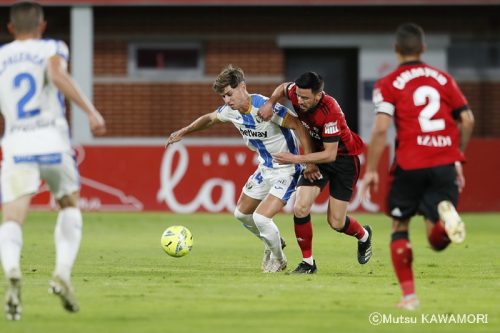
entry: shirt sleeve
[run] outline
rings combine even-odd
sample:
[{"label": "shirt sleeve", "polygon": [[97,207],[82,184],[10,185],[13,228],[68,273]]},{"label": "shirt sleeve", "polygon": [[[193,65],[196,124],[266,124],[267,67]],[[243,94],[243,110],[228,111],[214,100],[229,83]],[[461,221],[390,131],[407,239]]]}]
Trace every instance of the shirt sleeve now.
[{"label": "shirt sleeve", "polygon": [[276,103],[273,107],[273,115],[271,119],[272,122],[278,124],[276,125],[282,126],[285,121],[286,118],[288,113],[289,113],[289,109],[286,107],[278,103]]},{"label": "shirt sleeve", "polygon": [[292,100],[295,95],[296,87],[295,83],[291,82],[293,83],[288,84],[285,89],[287,99]]},{"label": "shirt sleeve", "polygon": [[383,83],[384,82],[380,80],[376,82],[373,92],[372,98],[374,106],[374,113],[385,113],[391,116],[394,116],[395,109],[395,105],[393,99],[389,90]]},{"label": "shirt sleeve", "polygon": [[462,111],[469,109],[468,102],[466,98],[458,86],[455,80],[451,77],[449,77],[450,86],[449,88],[451,108],[452,110],[452,114],[455,119],[457,119]]},{"label": "shirt sleeve", "polygon": [[60,40],[51,40],[52,43],[54,43],[53,52],[52,56],[53,55],[56,55],[62,57],[67,63],[69,59],[69,51],[68,47],[65,42],[64,42]]},{"label": "shirt sleeve", "polygon": [[322,140],[324,142],[336,142],[340,141],[341,133],[345,123],[345,118],[343,117],[343,113],[340,107],[336,101],[332,102],[334,103],[328,105],[328,112],[324,113],[325,117],[323,123],[321,134]]},{"label": "shirt sleeve", "polygon": [[222,105],[224,106],[221,106],[216,110],[217,114],[217,118],[222,122],[226,122],[230,121],[227,114],[227,109],[226,105]]}]

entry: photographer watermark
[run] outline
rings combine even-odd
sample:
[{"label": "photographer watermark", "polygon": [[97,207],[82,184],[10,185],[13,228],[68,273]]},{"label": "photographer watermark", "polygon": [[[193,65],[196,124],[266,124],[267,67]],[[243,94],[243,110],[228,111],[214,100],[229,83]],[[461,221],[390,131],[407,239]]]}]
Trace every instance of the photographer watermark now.
[{"label": "photographer watermark", "polygon": [[388,314],[377,312],[371,312],[368,317],[369,322],[373,325],[396,324],[488,324],[488,314],[482,313],[466,313],[460,314],[440,313],[442,314],[434,313],[426,313],[411,315]]}]

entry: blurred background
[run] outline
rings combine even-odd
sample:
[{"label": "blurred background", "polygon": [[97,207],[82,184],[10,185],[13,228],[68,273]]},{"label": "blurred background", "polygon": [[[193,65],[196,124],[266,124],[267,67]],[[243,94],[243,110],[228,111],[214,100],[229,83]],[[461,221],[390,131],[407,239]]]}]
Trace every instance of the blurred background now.
[{"label": "blurred background", "polygon": [[[63,39],[71,48],[70,70],[83,90],[90,96],[107,121],[108,132],[104,138],[92,138],[83,112],[69,106],[68,114],[82,177],[82,208],[89,210],[152,210],[182,212],[206,211],[215,212],[232,210],[242,185],[255,168],[254,155],[243,146],[238,132],[230,125],[217,126],[199,133],[166,151],[163,146],[166,136],[205,113],[215,110],[223,101],[211,89],[212,82],[223,67],[231,63],[245,70],[249,92],[270,95],[278,83],[294,79],[301,72],[312,70],[324,75],[326,92],[338,100],[346,116],[349,126],[365,140],[369,139],[373,118],[371,95],[374,82],[395,68],[397,63],[393,48],[393,33],[402,22],[415,22],[425,29],[428,49],[423,58],[428,63],[446,70],[453,75],[467,98],[476,118],[474,137],[467,151],[468,161],[465,167],[467,185],[459,206],[465,211],[500,211],[500,178],[497,174],[500,165],[500,1],[434,0],[399,1],[395,0],[266,0],[142,0],[80,1],[42,0],[48,25],[45,38]],[[369,200],[355,197],[349,210],[376,211],[383,210],[385,191],[384,187]],[[0,1],[0,43],[11,41],[7,31],[9,1]],[[50,209],[54,206],[48,192],[42,190],[32,203],[40,209]],[[391,151],[388,145],[385,161],[381,166],[381,173],[385,174],[391,160]],[[325,210],[325,195],[315,205],[316,212]]]}]

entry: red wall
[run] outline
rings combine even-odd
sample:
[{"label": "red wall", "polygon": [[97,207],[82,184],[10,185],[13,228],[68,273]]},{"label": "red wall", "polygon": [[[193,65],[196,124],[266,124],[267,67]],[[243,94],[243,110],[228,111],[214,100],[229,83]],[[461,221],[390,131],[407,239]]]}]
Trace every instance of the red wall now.
[{"label": "red wall", "polygon": [[500,211],[500,139],[473,139],[467,148],[466,154],[467,162],[464,166],[464,172],[466,180],[466,186],[460,198],[459,207],[461,210],[468,211],[482,212],[487,211]]},{"label": "red wall", "polygon": [[[241,189],[248,177],[255,169],[255,155],[244,146],[186,146],[177,144],[166,151],[161,147],[113,147],[91,146],[77,148],[79,166],[81,174],[82,192],[81,207],[86,210],[118,211],[122,210],[137,211],[143,210],[168,211],[184,213],[199,211],[219,212],[233,210]],[[466,179],[466,187],[460,199],[459,209],[463,211],[500,211],[500,140],[486,139],[472,141],[467,151],[468,161],[464,168]],[[381,184],[379,193],[374,193],[370,200],[355,194],[349,208],[352,211],[381,211],[387,190],[387,171],[389,164],[388,151],[380,165]],[[35,197],[33,204],[36,208],[47,209],[54,206],[46,189],[42,186],[42,192]],[[325,212],[328,195],[325,190],[319,198],[314,208],[315,212]]]}]

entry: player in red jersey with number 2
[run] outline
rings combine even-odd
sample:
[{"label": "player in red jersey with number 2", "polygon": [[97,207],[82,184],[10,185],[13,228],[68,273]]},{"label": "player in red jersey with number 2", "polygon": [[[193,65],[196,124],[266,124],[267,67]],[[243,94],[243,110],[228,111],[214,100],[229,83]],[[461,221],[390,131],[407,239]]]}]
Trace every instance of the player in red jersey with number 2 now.
[{"label": "player in red jersey with number 2", "polygon": [[368,151],[367,168],[363,181],[363,187],[366,192],[371,186],[377,191],[378,183],[377,165],[386,143],[387,132],[392,119],[396,127],[395,160],[391,169],[391,183],[388,199],[388,214],[393,218],[393,225],[391,243],[391,255],[393,264],[403,295],[398,307],[409,310],[414,310],[419,307],[419,301],[416,297],[412,267],[413,254],[408,234],[409,221],[415,214],[422,214],[426,223],[428,240],[432,248],[438,252],[444,249],[451,243],[462,243],[465,237],[465,226],[455,209],[459,193],[465,184],[461,164],[464,160],[464,152],[472,132],[474,121],[472,113],[465,98],[452,77],[447,73],[422,62],[420,58],[425,49],[423,30],[415,24],[406,23],[399,26],[396,32],[396,43],[395,48],[399,63],[399,67],[376,83],[373,94],[376,115]]}]

